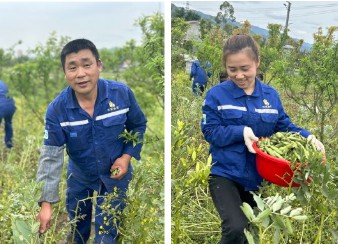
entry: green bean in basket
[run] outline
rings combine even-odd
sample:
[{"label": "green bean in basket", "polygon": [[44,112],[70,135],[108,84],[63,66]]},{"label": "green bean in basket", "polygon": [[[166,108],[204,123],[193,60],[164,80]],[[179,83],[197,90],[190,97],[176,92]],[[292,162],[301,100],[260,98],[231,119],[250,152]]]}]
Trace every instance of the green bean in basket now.
[{"label": "green bean in basket", "polygon": [[314,156],[314,154],[320,156],[321,154],[312,143],[298,133],[286,132],[278,132],[267,138],[263,138],[259,141],[257,143],[258,148],[264,152],[272,156],[277,158],[284,159],[292,163],[302,162],[306,162],[309,158]]}]

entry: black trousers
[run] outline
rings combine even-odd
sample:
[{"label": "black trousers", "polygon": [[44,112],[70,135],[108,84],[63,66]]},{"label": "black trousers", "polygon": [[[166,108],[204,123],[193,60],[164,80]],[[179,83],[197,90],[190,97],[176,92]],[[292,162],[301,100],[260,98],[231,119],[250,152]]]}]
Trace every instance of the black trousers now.
[{"label": "black trousers", "polygon": [[243,187],[237,183],[223,177],[218,176],[214,175],[209,175],[209,186],[212,199],[221,219],[222,236],[220,244],[238,244],[247,243],[246,238],[244,234],[244,228],[248,228],[248,220],[244,214],[240,207],[244,203],[242,202],[247,202],[251,207],[255,207],[256,203],[253,198],[253,196],[250,192],[244,191]]}]

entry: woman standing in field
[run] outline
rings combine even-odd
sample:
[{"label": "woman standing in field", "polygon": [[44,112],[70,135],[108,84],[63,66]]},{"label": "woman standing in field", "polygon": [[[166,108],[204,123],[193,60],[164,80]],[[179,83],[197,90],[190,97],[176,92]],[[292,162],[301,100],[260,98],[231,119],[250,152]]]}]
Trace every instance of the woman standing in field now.
[{"label": "woman standing in field", "polygon": [[299,132],[302,136],[312,140],[318,149],[324,151],[324,145],[307,131],[293,124],[285,112],[278,94],[272,87],[262,83],[256,76],[260,62],[259,47],[252,37],[240,33],[229,38],[223,48],[223,60],[229,79],[212,87],[207,93],[202,107],[203,117],[201,124],[202,131],[206,140],[209,144],[213,162],[209,179],[210,192],[215,206],[221,218],[222,236],[221,243],[234,243],[238,244],[247,242],[243,230],[247,227],[248,221],[240,207],[245,201],[253,207],[257,205],[249,191],[256,191],[262,180],[256,169],[255,151],[252,146],[253,142],[258,140],[258,137],[267,137],[279,131]]}]

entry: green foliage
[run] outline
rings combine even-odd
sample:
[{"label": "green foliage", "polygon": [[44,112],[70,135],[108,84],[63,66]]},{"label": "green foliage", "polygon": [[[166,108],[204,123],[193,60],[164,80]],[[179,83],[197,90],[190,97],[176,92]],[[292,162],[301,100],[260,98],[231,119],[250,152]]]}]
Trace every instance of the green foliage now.
[{"label": "green foliage", "polygon": [[12,220],[13,241],[18,244],[21,243],[29,243],[33,244],[37,242],[39,237],[38,233],[39,225],[35,220],[35,218],[38,212],[38,207],[37,202],[40,196],[41,190],[42,185],[35,182],[36,181],[32,181],[27,184],[27,182],[23,182],[22,191],[17,194],[11,194],[10,197],[12,204],[12,209],[11,213],[12,217],[11,222]]},{"label": "green foliage", "polygon": [[[319,32],[316,36],[315,42],[312,48],[311,52],[300,58],[294,53],[286,54],[282,59],[276,60],[272,66],[271,72],[275,74],[275,80],[280,83],[283,89],[291,99],[307,111],[315,121],[317,127],[316,131],[320,139],[325,142],[326,138],[331,138],[331,135],[325,135],[325,127],[337,114],[337,109],[338,93],[337,89],[338,83],[338,77],[337,73],[338,65],[337,58],[338,44],[332,37],[337,28],[330,28],[326,36]],[[338,129],[337,124],[334,129]]]},{"label": "green foliage", "polygon": [[139,132],[133,133],[132,131],[128,132],[129,131],[125,131],[119,135],[118,138],[124,138],[124,143],[132,142],[134,148],[136,145],[137,144],[141,142],[141,140],[139,138]]},{"label": "green foliage", "polygon": [[203,40],[209,31],[212,29],[213,25],[212,21],[208,19],[201,19],[200,22],[200,27],[201,39]]},{"label": "green foliage", "polygon": [[164,170],[163,157],[161,153],[154,152],[152,156],[147,157],[144,161],[134,164],[134,173],[132,182],[127,193],[128,200],[127,205],[122,214],[122,224],[120,229],[122,237],[122,243],[164,243],[164,192]]},{"label": "green foliage", "polygon": [[194,42],[196,50],[196,55],[201,64],[205,64],[208,60],[211,64],[211,67],[206,69],[207,72],[212,72],[211,82],[208,82],[210,86],[214,85],[219,82],[217,75],[222,69],[223,71],[222,52],[223,42],[224,38],[224,34],[220,28],[216,27],[212,29],[201,42]]},{"label": "green foliage", "polygon": [[225,1],[219,6],[220,12],[218,12],[216,17],[215,18],[216,23],[221,26],[222,26],[224,31],[228,34],[231,34],[233,29],[232,24],[231,26],[228,22],[228,19],[233,22],[234,21],[237,19],[234,16],[234,9],[232,5],[229,2]]},{"label": "green foliage", "polygon": [[22,96],[25,101],[27,108],[32,111],[42,124],[44,123],[44,110],[51,101],[66,85],[64,81],[64,75],[60,63],[60,53],[62,48],[70,38],[66,37],[57,37],[56,33],[52,33],[47,41],[44,45],[40,44],[28,52],[33,58],[25,62],[16,64],[6,71],[4,79],[10,83],[15,96]]},{"label": "green foliage", "polygon": [[[257,204],[257,209],[252,209],[250,205],[244,202],[241,208],[248,219],[250,224],[249,227],[249,231],[244,232],[248,240],[252,243],[261,243],[272,231],[274,238],[274,243],[279,243],[281,238],[287,242],[290,234],[291,236],[294,232],[291,221],[304,221],[307,219],[307,215],[302,215],[303,209],[300,207],[293,207],[293,201],[297,198],[293,193],[283,198],[277,193],[276,195],[267,197],[262,200],[261,196],[253,193],[255,200]],[[255,211],[258,212],[255,215]]]},{"label": "green foliage", "polygon": [[210,169],[211,159],[207,153],[208,146],[200,132],[201,105],[204,100],[200,97],[196,97],[192,94],[190,86],[185,79],[186,75],[182,72],[173,74],[172,82],[172,130],[171,147],[172,201],[171,205],[172,215],[171,227],[172,231],[172,243],[216,243],[219,235],[218,228],[219,224],[218,219],[218,215],[215,210],[209,196],[208,183],[208,176]]},{"label": "green foliage", "polygon": [[[111,52],[113,56],[108,60],[110,60],[105,66],[105,72],[111,72],[113,79],[117,79],[125,82],[132,87],[137,98],[142,96],[142,99],[138,99],[139,104],[146,112],[146,114],[152,113],[153,110],[157,110],[159,105],[162,109],[164,106],[164,19],[161,13],[155,13],[154,15],[143,17],[137,20],[137,23],[141,28],[143,35],[142,45],[137,47],[134,40],[127,42],[122,48],[118,48]],[[109,54],[108,50],[104,50],[103,55]],[[122,64],[126,65],[125,69],[122,69]]]},{"label": "green foliage", "polygon": [[[280,241],[294,243],[325,243],[338,241],[334,234],[336,230],[336,224],[338,220],[337,212],[338,194],[337,185],[338,183],[336,175],[337,168],[330,164],[320,164],[316,158],[309,158],[305,167],[303,163],[299,170],[296,169],[293,181],[301,185],[301,187],[292,187],[279,189],[275,186],[263,186],[259,191],[260,195],[254,194],[254,198],[258,206],[253,211],[248,204],[243,204],[242,208],[249,220],[251,224],[246,233],[248,238],[254,237],[254,243],[262,243],[270,240],[273,235],[274,243],[279,243]],[[278,193],[274,195],[270,193],[278,190]],[[325,201],[325,206],[322,205]]]},{"label": "green foliage", "polygon": [[[127,57],[123,57],[123,53],[121,50],[123,49],[117,49],[119,48],[111,49],[103,48],[99,50],[100,58],[103,62],[103,73],[107,70],[112,73],[113,77],[111,78],[115,80],[120,80],[121,74],[124,71],[120,68],[123,66],[123,62],[127,59]],[[132,45],[134,45],[134,41],[131,41]]]},{"label": "green foliage", "polygon": [[176,18],[171,20],[171,26],[172,24],[171,33],[171,37],[172,47],[176,47],[181,44],[182,44],[186,35],[186,31],[188,30],[189,26],[188,22],[181,18]]},{"label": "green foliage", "polygon": [[177,120],[177,125],[173,127],[172,150],[172,202],[171,206],[172,212],[172,243],[199,243],[212,240],[204,234],[210,233],[210,229],[214,229],[217,225],[217,216],[209,200],[207,185],[211,162],[211,158],[204,154],[206,147],[205,142],[197,140],[189,135],[194,132],[190,125]]},{"label": "green foliage", "polygon": [[234,29],[232,33],[233,35],[240,34],[245,34],[249,35],[250,33],[251,28],[252,26],[248,20],[245,20],[239,27]]},{"label": "green foliage", "polygon": [[185,61],[183,55],[185,48],[185,43],[186,31],[188,30],[189,26],[188,22],[181,18],[176,18],[171,20],[171,27],[172,25],[171,32],[171,59],[172,69],[176,69],[180,67],[185,66]]},{"label": "green foliage", "polygon": [[33,244],[39,241],[38,235],[39,223],[35,222],[35,220],[31,227],[24,221],[19,219],[13,219],[12,227],[13,231],[13,240],[15,244],[26,243],[31,243]]},{"label": "green foliage", "polygon": [[200,20],[201,18],[195,11],[191,10],[187,10],[181,7],[176,7],[172,5],[171,17],[172,19],[181,18],[185,20],[186,21],[193,21]]},{"label": "green foliage", "polygon": [[[110,206],[112,201],[116,200],[120,200],[121,195],[118,188],[116,186],[113,192],[104,196],[103,203],[101,207],[103,213],[107,214],[104,220],[104,225],[116,224],[116,223],[121,221],[121,225],[119,229],[121,236],[118,243],[164,243],[163,237],[164,221],[164,163],[154,164],[153,162],[155,158],[161,162],[164,162],[161,153],[153,153],[152,157],[147,158],[145,162],[139,162],[134,165],[133,179],[130,184],[127,195],[126,207],[122,213],[118,208],[115,209]],[[103,233],[106,231],[103,225],[100,229],[99,233]]]},{"label": "green foliage", "polygon": [[268,34],[269,32],[268,42],[270,47],[277,48],[278,51],[281,51],[283,43],[281,43],[281,39],[282,33],[281,35],[282,29],[283,27],[279,24],[268,24]]}]

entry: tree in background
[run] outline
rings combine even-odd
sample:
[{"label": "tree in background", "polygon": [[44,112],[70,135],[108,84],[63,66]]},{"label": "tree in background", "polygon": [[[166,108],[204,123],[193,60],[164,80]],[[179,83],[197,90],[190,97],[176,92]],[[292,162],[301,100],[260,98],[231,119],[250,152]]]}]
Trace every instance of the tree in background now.
[{"label": "tree in background", "polygon": [[214,24],[213,23],[211,20],[207,19],[201,19],[200,23],[200,27],[201,39],[204,39],[208,32],[212,29]]},{"label": "tree in background", "polygon": [[222,26],[225,32],[229,34],[231,34],[233,27],[232,25],[228,23],[228,20],[232,21],[232,22],[236,20],[236,19],[234,16],[234,9],[232,5],[228,2],[226,1],[222,3],[219,8],[220,10],[220,12],[218,12],[216,17],[215,18],[216,23],[221,26]]},{"label": "tree in background", "polygon": [[233,35],[240,34],[245,34],[249,35],[250,33],[250,29],[251,31],[252,26],[248,20],[246,20],[242,23],[241,24],[239,28],[235,28],[232,33]]},{"label": "tree in background", "polygon": [[[291,52],[293,55],[292,57],[295,62],[296,68],[299,65],[297,61],[304,56],[304,52],[300,50],[304,40],[294,40],[290,37],[286,40],[289,46],[283,46],[282,40],[283,36],[282,30],[282,26],[278,24],[268,24],[268,31],[269,35],[268,38],[264,39],[261,36],[260,38],[254,37],[257,42],[259,43],[261,52],[260,72],[264,75],[264,79],[267,84],[270,84],[271,81],[273,81],[277,74],[274,71],[274,69],[271,69],[275,61],[280,60],[280,57],[284,56]],[[288,52],[287,47],[289,50]]]},{"label": "tree in background", "polygon": [[200,20],[201,18],[195,11],[187,9],[185,9],[182,7],[177,7],[173,4],[171,4],[171,10],[172,8],[171,15],[172,19],[179,18],[181,18],[185,20],[186,21],[193,21]]},{"label": "tree in background", "polygon": [[195,53],[198,59],[202,65],[208,63],[206,62],[211,62],[211,67],[206,69],[207,72],[211,72],[213,75],[211,77],[211,82],[209,82],[208,87],[210,87],[218,83],[218,76],[213,74],[217,74],[223,69],[222,55],[222,51],[224,43],[225,34],[223,30],[217,26],[209,31],[201,42],[195,42],[194,45],[197,48]]},{"label": "tree in background", "polygon": [[54,31],[48,39],[45,44],[39,44],[33,49],[28,51],[28,56],[35,57],[23,62],[18,62],[12,67],[6,71],[6,78],[14,89],[15,94],[22,96],[24,98],[26,105],[36,116],[41,123],[44,124],[44,110],[51,101],[51,99],[57,95],[66,85],[64,80],[62,68],[60,64],[60,52],[64,45],[69,41],[69,37],[58,37]]},{"label": "tree in background", "polygon": [[338,29],[338,27],[329,27],[326,36],[320,27],[318,32],[314,34],[314,43],[310,52],[301,58],[298,58],[297,53],[292,52],[284,55],[282,59],[276,60],[271,67],[272,71],[275,75],[275,79],[282,85],[287,95],[296,103],[302,107],[314,117],[318,128],[317,132],[321,141],[325,141],[326,138],[331,138],[338,132],[338,126],[337,122],[331,135],[325,134],[325,126],[330,119],[332,115],[338,108],[338,77],[337,73],[338,67],[338,44],[334,38],[334,34]]},{"label": "tree in background", "polygon": [[126,48],[123,48],[127,55],[123,57],[130,57],[130,65],[127,70],[123,73],[123,77],[127,80],[129,84],[133,84],[136,90],[138,86],[141,86],[151,94],[153,94],[154,101],[147,101],[144,98],[144,106],[150,108],[154,105],[158,105],[164,108],[164,19],[162,14],[158,13],[151,16],[142,17],[138,21],[138,23],[141,28],[143,35],[142,46],[134,46],[129,43]]}]

